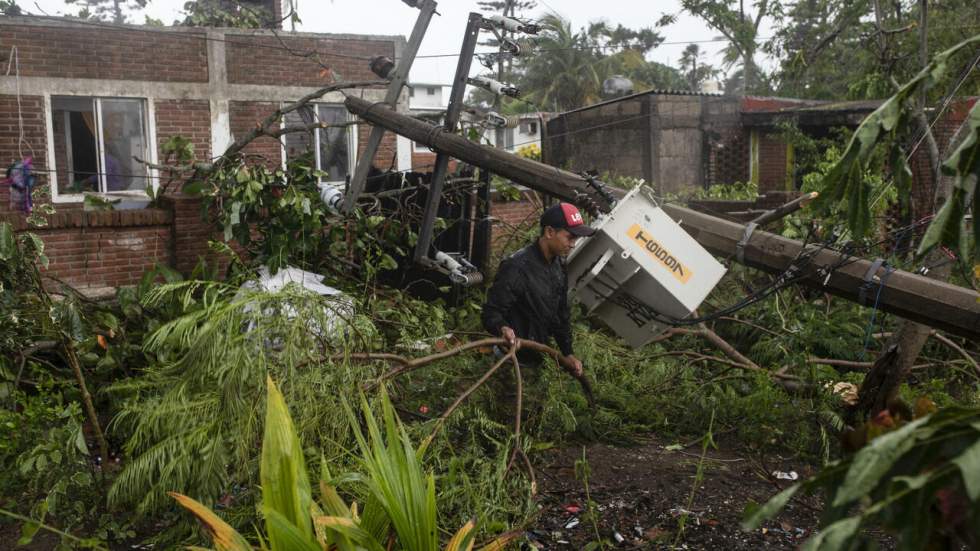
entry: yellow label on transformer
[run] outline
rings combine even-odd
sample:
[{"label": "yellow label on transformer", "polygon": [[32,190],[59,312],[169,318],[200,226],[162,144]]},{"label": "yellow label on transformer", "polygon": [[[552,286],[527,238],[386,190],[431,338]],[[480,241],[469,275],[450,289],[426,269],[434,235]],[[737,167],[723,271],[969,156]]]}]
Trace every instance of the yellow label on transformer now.
[{"label": "yellow label on transformer", "polygon": [[627,231],[627,236],[648,253],[650,257],[669,270],[674,277],[683,284],[686,284],[693,274],[689,267],[684,265],[660,243],[654,239],[650,232],[646,230],[638,224],[634,224]]}]

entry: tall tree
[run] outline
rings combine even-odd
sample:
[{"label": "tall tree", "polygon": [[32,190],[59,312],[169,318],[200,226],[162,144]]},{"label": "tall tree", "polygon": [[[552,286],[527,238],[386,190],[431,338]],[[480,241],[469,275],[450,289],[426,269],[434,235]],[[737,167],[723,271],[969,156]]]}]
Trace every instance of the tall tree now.
[{"label": "tall tree", "polygon": [[662,42],[662,37],[651,28],[632,29],[621,26],[612,27],[603,23],[594,23],[575,32],[570,22],[553,13],[540,18],[542,29],[535,39],[536,46],[532,55],[515,59],[513,79],[530,103],[525,107],[561,111],[582,107],[600,100],[603,80],[615,75],[621,75],[631,79],[638,90],[653,87],[666,88],[684,88],[684,80],[678,71],[664,65],[646,60],[645,55]]},{"label": "tall tree", "polygon": [[[704,20],[707,25],[720,33],[730,42],[725,51],[725,59],[729,68],[737,62],[741,62],[741,93],[753,93],[764,84],[762,72],[755,60],[756,53],[758,49],[759,29],[764,18],[771,17],[778,17],[783,9],[779,0],[757,0],[754,5],[755,13],[747,12],[745,0],[681,0],[681,9]],[[667,15],[660,20],[660,25],[672,24],[676,19],[676,15]]]},{"label": "tall tree", "polygon": [[119,24],[127,23],[128,19],[126,13],[129,10],[145,8],[150,0],[65,0],[65,4],[78,6],[79,10],[76,17],[88,19],[88,18],[101,20]]},{"label": "tall tree", "polygon": [[[904,82],[912,78],[921,67],[920,51],[921,39],[924,35],[930,52],[943,51],[968,38],[980,27],[980,5],[974,0],[947,0],[929,5],[928,30],[923,36],[919,29],[920,10],[917,1],[891,2],[876,12],[874,0],[800,0],[788,6],[781,23],[763,49],[779,62],[773,79],[775,93],[785,96],[818,99],[858,99],[887,97],[895,91],[893,80]],[[961,72],[950,71],[928,93],[927,102],[933,103],[951,89]],[[980,71],[967,75],[961,90],[980,90]],[[969,62],[970,53],[962,52],[952,59],[955,66],[964,68]]]},{"label": "tall tree", "polygon": [[256,28],[278,27],[279,22],[275,21],[273,13],[265,6],[266,2],[256,2],[228,0],[193,0],[184,3],[183,10],[184,20],[175,21],[175,25],[209,27]]},{"label": "tall tree", "polygon": [[682,53],[679,61],[680,69],[686,82],[688,89],[695,92],[700,90],[703,83],[709,79],[715,77],[719,71],[703,60],[704,55],[698,44],[692,44],[688,45]]},{"label": "tall tree", "polygon": [[7,16],[17,16],[24,15],[23,11],[18,5],[15,0],[0,0],[0,14]]}]

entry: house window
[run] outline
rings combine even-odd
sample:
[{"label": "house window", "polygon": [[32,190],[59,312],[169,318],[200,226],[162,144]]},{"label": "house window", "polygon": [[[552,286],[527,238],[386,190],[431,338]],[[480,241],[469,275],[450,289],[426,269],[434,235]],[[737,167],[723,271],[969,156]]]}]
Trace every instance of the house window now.
[{"label": "house window", "polygon": [[[308,154],[311,165],[321,172],[320,182],[340,183],[345,181],[354,163],[354,156],[356,149],[356,137],[353,126],[336,126],[325,128],[320,128],[307,132],[293,132],[285,134],[283,142],[287,158],[292,159]],[[341,125],[350,121],[348,112],[344,106],[329,104],[314,104],[286,114],[284,123],[287,127],[307,125],[317,122],[333,125]]]},{"label": "house window", "polygon": [[55,158],[57,196],[79,195],[85,192],[107,193],[145,190],[151,176],[147,165],[135,159],[152,160],[148,127],[146,101],[142,99],[83,97],[51,97],[51,111]]},{"label": "house window", "polygon": [[429,95],[431,96],[436,94],[436,88],[434,87],[428,87],[427,90],[427,95]]},{"label": "house window", "polygon": [[496,147],[508,150],[514,150],[514,138],[515,128],[499,128],[495,130],[495,143]]}]

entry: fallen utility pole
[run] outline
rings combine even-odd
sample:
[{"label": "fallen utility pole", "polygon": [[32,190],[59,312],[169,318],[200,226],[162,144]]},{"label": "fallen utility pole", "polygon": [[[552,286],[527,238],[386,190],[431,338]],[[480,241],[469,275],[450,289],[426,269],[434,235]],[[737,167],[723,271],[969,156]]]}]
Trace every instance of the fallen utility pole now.
[{"label": "fallen utility pole", "polygon": [[[866,305],[869,294],[880,310],[967,338],[980,339],[980,296],[977,292],[907,272],[889,269],[880,263],[849,256],[833,250],[817,250],[809,261],[808,274],[799,283]],[[602,195],[589,187],[585,179],[579,175],[470,141],[425,122],[395,112],[388,106],[350,97],[345,101],[348,110],[366,120],[463,161],[490,171],[539,191],[586,208],[595,207],[602,212],[611,211],[611,205]],[[673,204],[666,204],[661,207],[709,252],[724,257],[741,257],[739,261],[751,267],[772,273],[783,273],[798,257],[805,244],[771,233],[753,230],[746,239],[746,225],[725,220]],[[821,268],[829,271],[829,275],[817,275]],[[820,249],[818,245],[808,245],[813,249]]]},{"label": "fallen utility pole", "polygon": [[547,165],[518,157],[511,153],[476,143],[458,135],[446,131],[442,125],[434,125],[397,112],[384,104],[371,102],[351,96],[344,102],[349,111],[369,122],[385,128],[452,157],[510,179],[544,193],[550,194],[584,208],[597,207],[601,211],[608,211],[611,207],[607,201],[588,186],[585,180],[579,175]]},{"label": "fallen utility pole", "polygon": [[[874,262],[860,258],[846,256],[834,250],[821,249],[819,245],[807,245],[807,248],[817,250],[810,263],[809,275],[798,283],[860,303],[863,286],[871,302],[877,301],[877,309],[964,337],[980,339],[980,306],[978,292],[896,269],[886,276],[887,267],[879,265],[873,272]],[[725,220],[673,204],[666,204],[661,207],[707,250],[718,256],[727,257],[735,255],[745,233],[746,225]],[[763,231],[754,231],[741,249],[742,264],[772,273],[780,273],[788,269],[804,248],[801,242]],[[820,267],[830,270],[829,276],[819,274]]]}]

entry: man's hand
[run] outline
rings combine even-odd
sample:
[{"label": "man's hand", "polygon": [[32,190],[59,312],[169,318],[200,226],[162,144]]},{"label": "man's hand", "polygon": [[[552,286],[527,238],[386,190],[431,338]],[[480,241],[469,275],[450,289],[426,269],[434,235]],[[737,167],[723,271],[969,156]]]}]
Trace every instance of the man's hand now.
[{"label": "man's hand", "polygon": [[582,362],[573,355],[575,354],[569,354],[569,355],[562,357],[560,361],[562,365],[572,373],[575,377],[581,377],[584,372],[584,368]]},{"label": "man's hand", "polygon": [[508,326],[502,326],[500,332],[502,337],[512,346],[516,343],[517,339],[516,335],[513,329]]}]

